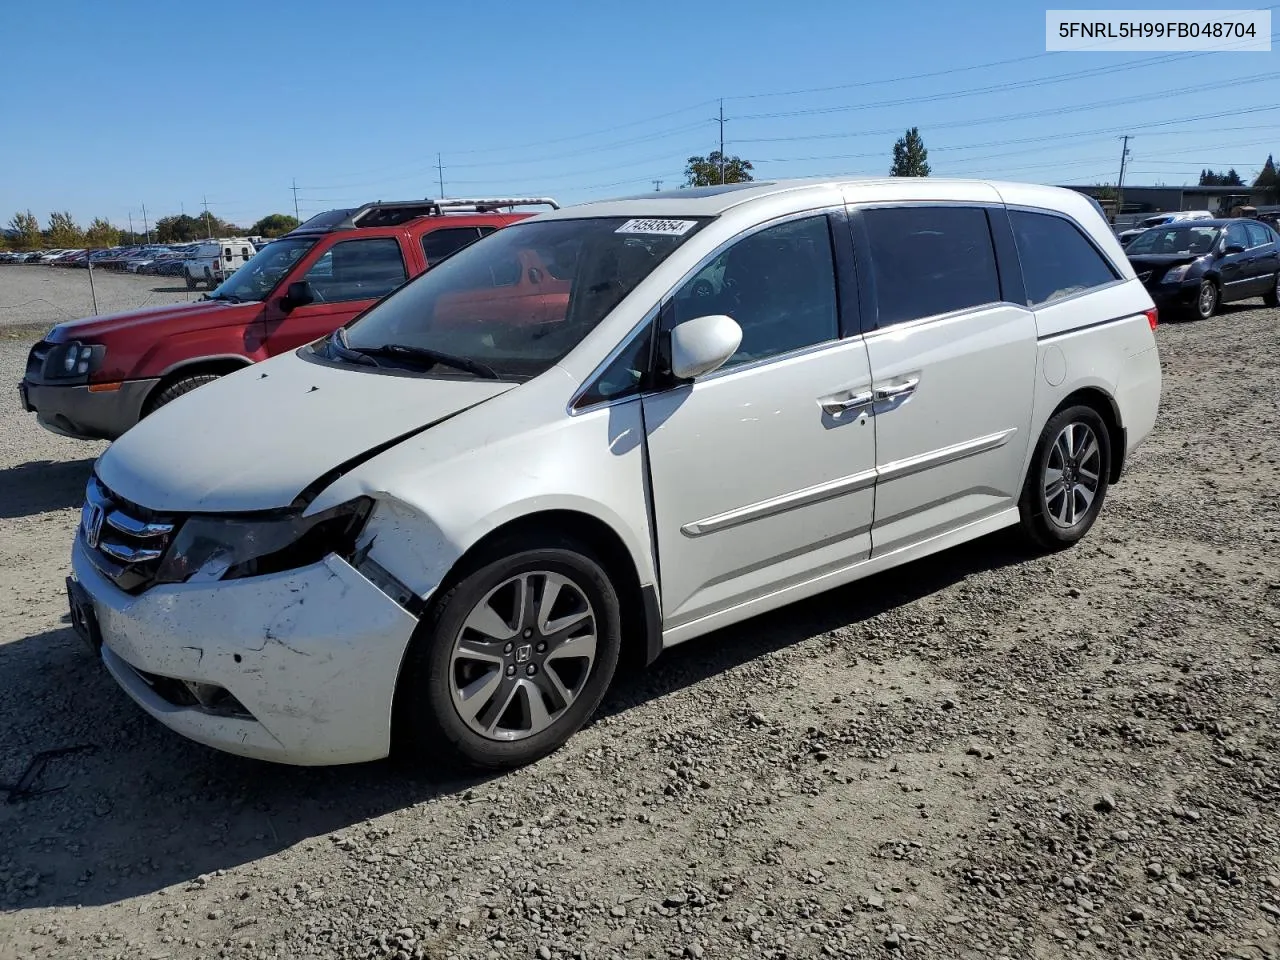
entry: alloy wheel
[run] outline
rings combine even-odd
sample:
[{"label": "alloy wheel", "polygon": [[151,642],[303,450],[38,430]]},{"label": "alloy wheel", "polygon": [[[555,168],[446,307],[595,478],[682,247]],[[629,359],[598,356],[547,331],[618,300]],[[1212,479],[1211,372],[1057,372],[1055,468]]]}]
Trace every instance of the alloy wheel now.
[{"label": "alloy wheel", "polygon": [[470,729],[486,738],[505,741],[520,740],[545,731],[575,702],[587,683],[596,654],[597,634],[596,614],[584,591],[566,575],[548,571],[523,572],[502,582],[473,607],[454,639],[449,664],[449,689],[455,709]]},{"label": "alloy wheel", "polygon": [[1044,468],[1043,483],[1046,513],[1054,524],[1062,528],[1072,528],[1087,514],[1098,492],[1101,481],[1101,449],[1097,436],[1088,424],[1073,421],[1064,427],[1052,445]]},{"label": "alloy wheel", "polygon": [[1211,316],[1216,305],[1217,294],[1216,289],[1211,282],[1203,282],[1199,291],[1198,306],[1200,316],[1206,318]]}]

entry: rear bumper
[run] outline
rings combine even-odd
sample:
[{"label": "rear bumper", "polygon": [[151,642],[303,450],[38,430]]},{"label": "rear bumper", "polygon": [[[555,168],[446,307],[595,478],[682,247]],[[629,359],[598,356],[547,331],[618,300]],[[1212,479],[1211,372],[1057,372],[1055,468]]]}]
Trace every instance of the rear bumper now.
[{"label": "rear bumper", "polygon": [[78,439],[95,440],[114,440],[139,421],[145,399],[160,379],[125,380],[117,390],[91,392],[88,385],[42,384],[23,380],[29,409],[36,413],[40,425],[53,433]]}]

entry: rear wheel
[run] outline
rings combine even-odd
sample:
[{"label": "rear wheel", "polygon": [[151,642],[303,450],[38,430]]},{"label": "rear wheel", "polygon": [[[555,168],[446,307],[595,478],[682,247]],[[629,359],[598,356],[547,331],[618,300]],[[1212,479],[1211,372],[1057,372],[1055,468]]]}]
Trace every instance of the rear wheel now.
[{"label": "rear wheel", "polygon": [[1019,505],[1024,530],[1037,545],[1050,549],[1061,549],[1072,545],[1084,537],[1097,518],[1107,491],[1111,465],[1110,437],[1104,422],[1093,408],[1079,404],[1063,410],[1049,420],[1039,439]]},{"label": "rear wheel", "polygon": [[1270,290],[1263,295],[1264,303],[1268,306],[1274,308],[1280,306],[1280,272],[1278,272],[1272,283]]},{"label": "rear wheel", "polygon": [[158,392],[155,396],[147,405],[144,416],[153,412],[157,409],[175,399],[219,378],[216,374],[200,374],[190,376],[174,381]]},{"label": "rear wheel", "polygon": [[397,731],[424,766],[450,765],[502,769],[527,764],[559,748],[596,710],[614,674],[621,648],[620,602],[604,568],[583,545],[561,540],[548,545],[526,540],[505,544],[480,558],[436,601],[411,644],[397,690]]},{"label": "rear wheel", "polygon": [[197,281],[189,274],[184,274],[187,290],[193,290],[197,288]]},{"label": "rear wheel", "polygon": [[1206,279],[1201,282],[1194,307],[1194,313],[1197,319],[1204,320],[1210,319],[1218,309],[1220,297],[1216,284],[1212,280]]}]

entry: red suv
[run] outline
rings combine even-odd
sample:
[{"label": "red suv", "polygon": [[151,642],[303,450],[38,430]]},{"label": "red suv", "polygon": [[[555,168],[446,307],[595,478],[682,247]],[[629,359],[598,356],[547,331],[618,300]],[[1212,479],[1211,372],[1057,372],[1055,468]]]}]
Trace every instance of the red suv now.
[{"label": "red suv", "polygon": [[[54,433],[84,439],[114,439],[159,406],[227,373],[330,334],[393,289],[474,240],[533,214],[513,212],[518,206],[543,205],[558,208],[554,200],[541,198],[370,203],[355,209],[337,209],[313,217],[286,236],[271,242],[202,300],[61,323],[31,349],[20,391],[24,409],[37,414],[39,423]],[[520,271],[518,276],[494,278],[512,286],[513,296],[542,279],[533,271]]]}]

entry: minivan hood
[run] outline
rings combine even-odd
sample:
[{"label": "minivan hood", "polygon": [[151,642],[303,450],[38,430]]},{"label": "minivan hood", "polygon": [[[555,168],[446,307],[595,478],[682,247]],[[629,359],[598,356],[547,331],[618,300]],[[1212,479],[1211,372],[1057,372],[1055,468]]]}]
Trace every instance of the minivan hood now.
[{"label": "minivan hood", "polygon": [[94,472],[115,495],[158,512],[242,512],[288,507],[315,480],[352,460],[514,388],[516,384],[483,380],[433,378],[319,364],[288,353],[221,378],[160,408],[116,440],[99,459]]},{"label": "minivan hood", "polygon": [[188,329],[201,329],[219,324],[241,322],[245,313],[254,314],[262,308],[260,303],[234,303],[218,300],[199,300],[188,303],[173,304],[133,310],[104,316],[97,316],[62,322],[54,327],[48,338],[51,342],[66,342],[72,340],[99,342],[104,335],[155,325],[163,325],[165,334],[169,335]]}]

